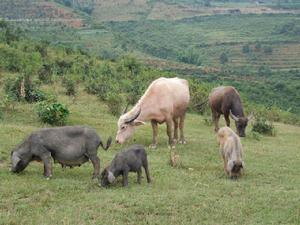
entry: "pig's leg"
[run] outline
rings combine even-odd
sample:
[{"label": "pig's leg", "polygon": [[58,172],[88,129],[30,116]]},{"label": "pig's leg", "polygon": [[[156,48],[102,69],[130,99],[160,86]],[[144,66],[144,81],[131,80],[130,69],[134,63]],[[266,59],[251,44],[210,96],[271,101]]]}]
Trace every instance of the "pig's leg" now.
[{"label": "pig's leg", "polygon": [[149,173],[148,166],[147,157],[146,159],[143,163],[143,165],[147,179],[147,182],[150,183],[151,181],[150,174]]},{"label": "pig's leg", "polygon": [[138,170],[137,171],[137,181],[140,185],[141,183],[141,178],[142,170],[140,169]]},{"label": "pig's leg", "polygon": [[93,156],[89,156],[89,158],[91,161],[93,165],[94,169],[93,175],[92,178],[93,179],[98,177],[100,172],[100,160],[98,156],[96,155],[91,155]]},{"label": "pig's leg", "polygon": [[42,146],[37,144],[38,145],[33,146],[32,149],[32,153],[36,156],[38,157],[43,161],[44,165],[44,176],[48,178],[52,177],[52,169],[51,154],[47,149]]},{"label": "pig's leg", "polygon": [[128,173],[129,171],[128,170],[124,170],[123,173],[123,185],[124,187],[128,186]]}]

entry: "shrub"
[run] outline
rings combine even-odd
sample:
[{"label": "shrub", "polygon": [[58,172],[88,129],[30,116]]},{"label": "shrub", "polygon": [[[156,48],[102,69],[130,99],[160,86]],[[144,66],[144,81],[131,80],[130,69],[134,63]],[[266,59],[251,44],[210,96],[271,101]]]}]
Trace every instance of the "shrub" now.
[{"label": "shrub", "polygon": [[122,108],[124,101],[124,100],[123,96],[117,94],[111,93],[110,93],[107,98],[107,102],[106,102],[109,109],[111,113],[115,116],[119,116],[121,113]]},{"label": "shrub", "polygon": [[252,128],[252,132],[256,132],[262,134],[273,136],[275,136],[275,128],[272,122],[267,121],[264,117],[257,117],[255,121]]},{"label": "shrub", "polygon": [[227,55],[224,51],[220,56],[219,59],[221,64],[224,64],[228,62],[229,60]]},{"label": "shrub", "polygon": [[267,54],[271,55],[273,51],[272,47],[270,46],[266,46],[262,49],[264,49],[264,53]]},{"label": "shrub", "polygon": [[243,46],[242,51],[242,52],[246,54],[249,53],[250,53],[250,46],[251,45],[247,44]]},{"label": "shrub", "polygon": [[66,95],[71,96],[75,96],[77,92],[76,87],[76,83],[73,79],[67,78],[65,77],[62,81],[62,85],[66,90]]},{"label": "shrub", "polygon": [[63,104],[56,102],[50,102],[44,101],[39,103],[38,103],[36,107],[36,110],[39,117],[42,122],[47,123],[53,125],[64,125],[66,122],[67,118],[69,115],[69,111],[67,107]]},{"label": "shrub", "polygon": [[7,79],[4,84],[4,89],[6,94],[16,101],[19,101],[23,99],[30,103],[34,102],[43,101],[47,98],[46,94],[37,88],[37,84],[36,83],[31,81],[30,77],[26,76],[17,76],[19,77],[11,78]]},{"label": "shrub", "polygon": [[257,41],[255,45],[255,49],[256,51],[260,51],[262,46],[260,42]]}]

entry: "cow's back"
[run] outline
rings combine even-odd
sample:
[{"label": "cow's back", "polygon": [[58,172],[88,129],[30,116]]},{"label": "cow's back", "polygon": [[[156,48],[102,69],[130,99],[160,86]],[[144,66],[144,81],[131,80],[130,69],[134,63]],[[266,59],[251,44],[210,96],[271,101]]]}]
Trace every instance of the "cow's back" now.
[{"label": "cow's back", "polygon": [[190,98],[188,81],[183,79],[177,78],[166,78],[162,77],[154,81],[150,85],[142,98],[147,104],[151,104],[154,108],[159,108],[160,110],[164,109],[167,111],[171,111],[175,114],[184,110],[185,111],[188,106]]},{"label": "cow's back", "polygon": [[221,87],[214,88],[211,92],[209,96],[209,104],[212,110],[213,110],[219,113],[224,113],[223,110],[224,108],[229,109],[231,108],[232,104],[238,97],[239,100],[239,95],[237,91],[234,87],[230,86],[219,86]]}]

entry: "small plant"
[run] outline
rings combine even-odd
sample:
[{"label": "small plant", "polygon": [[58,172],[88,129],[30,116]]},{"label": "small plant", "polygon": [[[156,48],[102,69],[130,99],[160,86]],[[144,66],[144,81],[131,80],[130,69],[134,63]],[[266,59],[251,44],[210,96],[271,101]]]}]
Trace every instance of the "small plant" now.
[{"label": "small plant", "polygon": [[272,54],[273,50],[271,46],[266,46],[262,49],[264,49],[264,53],[270,55]]},{"label": "small plant", "polygon": [[244,54],[250,53],[250,46],[251,45],[247,44],[243,46],[242,51]]},{"label": "small plant", "polygon": [[76,82],[72,79],[68,78],[64,78],[62,81],[62,84],[63,86],[66,90],[66,95],[71,96],[75,96],[77,92],[76,87]]},{"label": "small plant", "polygon": [[19,77],[7,79],[5,82],[4,87],[5,92],[10,98],[16,100],[14,101],[19,101],[24,100],[30,103],[34,102],[43,101],[47,98],[46,94],[37,88],[37,84],[33,82],[32,82],[30,78],[25,76],[17,76]]},{"label": "small plant", "polygon": [[228,62],[229,60],[227,55],[224,51],[220,56],[219,59],[221,64],[224,64]]},{"label": "small plant", "polygon": [[60,126],[65,124],[68,116],[69,116],[69,111],[67,107],[63,104],[56,102],[50,102],[44,101],[39,103],[38,103],[36,107],[36,112],[37,110],[38,115],[42,122],[47,123],[53,125],[60,125]]},{"label": "small plant", "polygon": [[252,128],[252,132],[257,132],[257,133],[266,135],[275,136],[275,128],[272,122],[267,121],[264,117],[257,117],[255,121]]},{"label": "small plant", "polygon": [[108,106],[111,113],[115,116],[119,116],[121,112],[124,100],[122,96],[116,94],[110,93],[107,98],[107,106]]},{"label": "small plant", "polygon": [[212,126],[213,122],[211,117],[204,117],[203,120],[205,125],[208,126]]}]

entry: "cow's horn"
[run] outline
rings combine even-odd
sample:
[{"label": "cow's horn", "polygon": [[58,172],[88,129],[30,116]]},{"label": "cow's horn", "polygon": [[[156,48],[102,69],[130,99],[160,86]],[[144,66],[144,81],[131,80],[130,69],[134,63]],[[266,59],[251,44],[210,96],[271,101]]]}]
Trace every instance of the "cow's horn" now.
[{"label": "cow's horn", "polygon": [[232,119],[238,122],[239,120],[238,116],[237,118],[230,110],[230,115]]},{"label": "cow's horn", "polygon": [[138,112],[131,118],[127,119],[125,122],[126,123],[130,123],[134,121],[136,119],[137,119],[141,112],[141,108],[139,108]]},{"label": "cow's horn", "polygon": [[125,114],[126,113],[128,109],[129,104],[128,102],[124,110],[123,114]]},{"label": "cow's horn", "polygon": [[113,183],[115,181],[115,177],[111,171],[108,171],[108,179],[109,183]]}]

